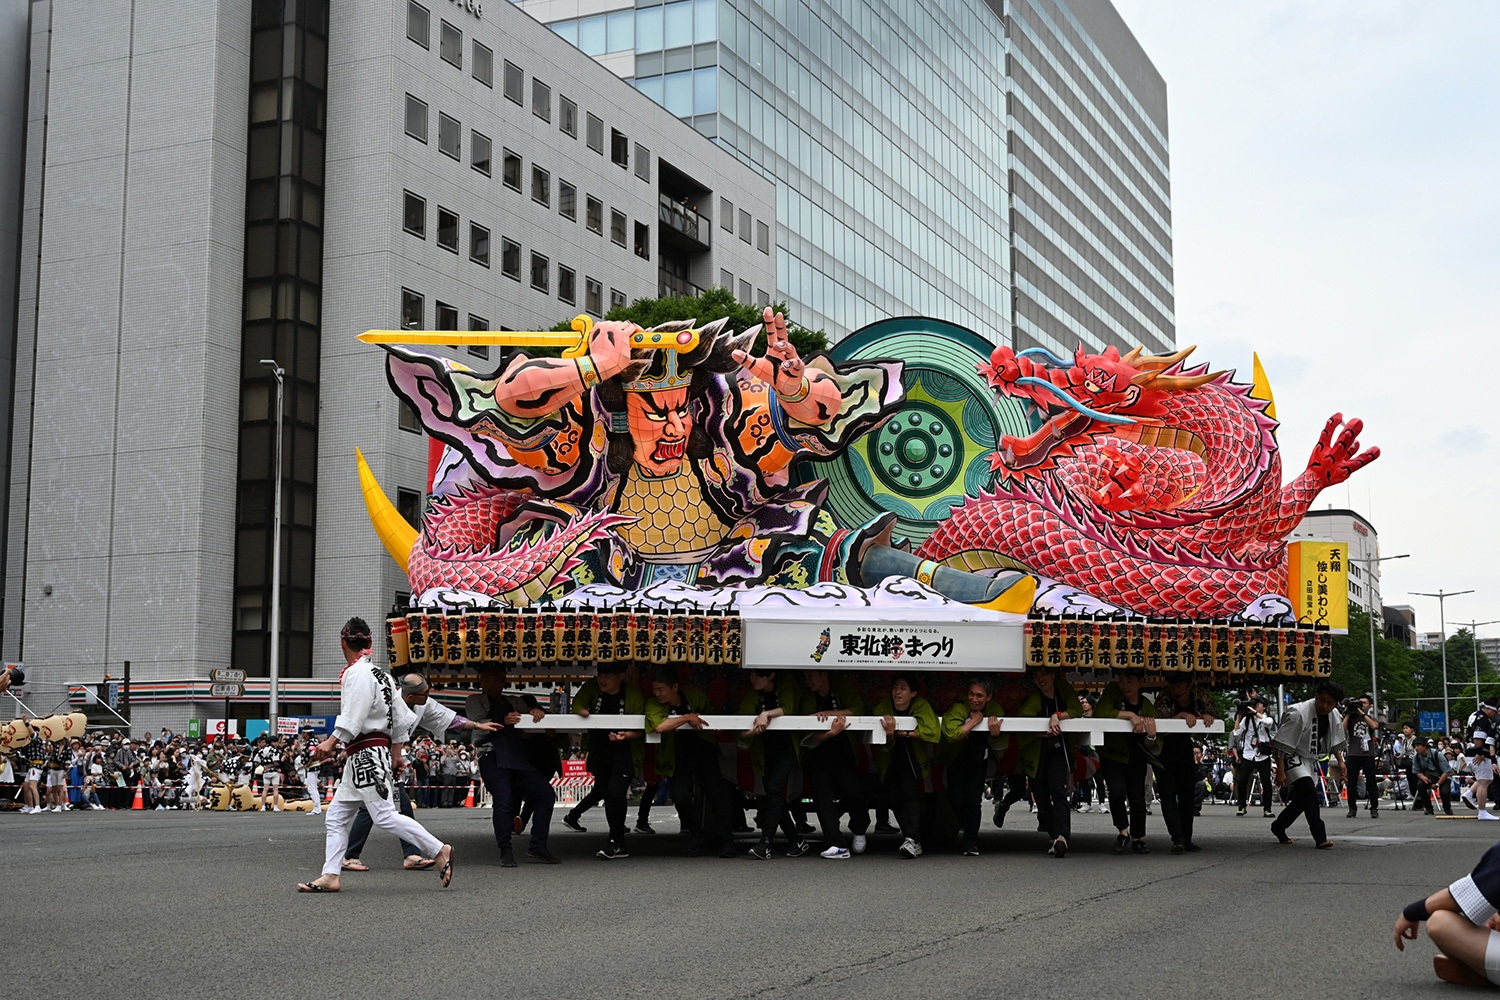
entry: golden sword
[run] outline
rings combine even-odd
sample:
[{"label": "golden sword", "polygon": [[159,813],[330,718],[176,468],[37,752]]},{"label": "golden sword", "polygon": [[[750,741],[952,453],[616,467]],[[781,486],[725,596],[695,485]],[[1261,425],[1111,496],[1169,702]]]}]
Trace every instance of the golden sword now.
[{"label": "golden sword", "polygon": [[[580,315],[571,320],[572,331],[452,331],[370,330],[356,337],[359,341],[370,344],[395,344],[411,346],[449,346],[494,345],[510,347],[538,347],[561,348],[563,358],[575,358],[587,355],[594,322],[590,316]],[[695,328],[674,332],[638,330],[631,336],[631,348],[636,349],[668,349],[683,353],[693,350],[700,343],[700,331]]]}]

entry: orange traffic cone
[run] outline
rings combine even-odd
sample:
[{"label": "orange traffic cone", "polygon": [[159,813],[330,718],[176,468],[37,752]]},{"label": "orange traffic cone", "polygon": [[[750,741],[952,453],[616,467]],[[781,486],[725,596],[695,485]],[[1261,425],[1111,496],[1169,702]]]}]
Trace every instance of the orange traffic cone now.
[{"label": "orange traffic cone", "polygon": [[141,781],[138,782],[133,802],[131,808],[132,811],[145,809],[143,791],[143,785]]},{"label": "orange traffic cone", "polygon": [[1347,802],[1348,798],[1348,792],[1347,787],[1340,790],[1340,801]]},{"label": "orange traffic cone", "polygon": [[327,788],[324,804],[327,805],[332,803],[334,796],[334,791],[331,781]]},{"label": "orange traffic cone", "polygon": [[464,804],[464,808],[472,808],[476,807],[474,782],[471,781]]}]

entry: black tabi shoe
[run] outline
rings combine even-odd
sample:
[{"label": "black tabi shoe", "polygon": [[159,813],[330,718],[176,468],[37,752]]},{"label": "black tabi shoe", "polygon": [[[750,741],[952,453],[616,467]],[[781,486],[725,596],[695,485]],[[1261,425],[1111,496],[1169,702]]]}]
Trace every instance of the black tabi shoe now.
[{"label": "black tabi shoe", "polygon": [[1136,854],[1143,855],[1151,853],[1149,847],[1145,844],[1144,840],[1134,840],[1131,844],[1131,851]]},{"label": "black tabi shoe", "polygon": [[569,829],[579,833],[586,833],[587,829],[580,824],[579,820],[570,813],[564,817],[562,821],[563,825]]},{"label": "black tabi shoe", "polygon": [[528,850],[527,855],[528,860],[539,863],[553,865],[561,863],[561,860],[544,848],[534,848]]},{"label": "black tabi shoe", "polygon": [[635,832],[648,835],[654,835],[656,832],[646,820],[638,820],[634,827]]},{"label": "black tabi shoe", "polygon": [[501,867],[508,868],[514,868],[518,866],[512,849],[502,849],[500,863]]},{"label": "black tabi shoe", "polygon": [[1113,850],[1114,854],[1119,855],[1123,855],[1129,846],[1129,840],[1127,835],[1117,835]]}]

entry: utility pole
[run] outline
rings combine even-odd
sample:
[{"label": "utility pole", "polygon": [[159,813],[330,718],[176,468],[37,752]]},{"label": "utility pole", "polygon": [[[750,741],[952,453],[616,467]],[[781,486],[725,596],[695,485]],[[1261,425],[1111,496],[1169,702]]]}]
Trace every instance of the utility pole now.
[{"label": "utility pole", "polygon": [[1451,736],[1448,678],[1446,659],[1446,631],[1444,602],[1446,597],[1474,593],[1473,589],[1454,592],[1447,592],[1441,589],[1437,593],[1417,592],[1409,592],[1415,596],[1424,596],[1435,597],[1439,600],[1440,610],[1440,646],[1443,680],[1444,729],[1444,738]]}]

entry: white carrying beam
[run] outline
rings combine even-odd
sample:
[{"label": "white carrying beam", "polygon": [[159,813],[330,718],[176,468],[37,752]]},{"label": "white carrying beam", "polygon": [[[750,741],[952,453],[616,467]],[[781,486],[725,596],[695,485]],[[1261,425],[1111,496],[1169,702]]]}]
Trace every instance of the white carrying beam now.
[{"label": "white carrying beam", "polygon": [[[594,730],[621,731],[644,730],[645,720],[643,715],[615,715],[583,717],[571,714],[546,715],[539,723],[524,715],[516,728],[557,732],[580,732]],[[1131,723],[1120,719],[1068,719],[1059,724],[1063,732],[1100,734],[1108,732],[1127,733],[1132,731]],[[1156,723],[1157,734],[1222,735],[1225,731],[1224,721],[1191,725],[1182,720],[1164,719]],[[703,714],[704,731],[745,733],[757,718],[751,715]],[[774,718],[768,728],[776,731],[826,732],[832,725],[807,714]],[[872,743],[884,744],[887,738],[880,716],[848,716],[845,721],[846,731],[868,733]],[[1048,720],[1043,718],[998,717],[1001,733],[1044,733],[1048,728]],[[916,721],[909,717],[897,717],[894,721],[898,730],[908,731],[916,728]],[[646,740],[651,743],[660,742],[661,734],[647,733]],[[981,724],[987,729],[990,719]]]}]

